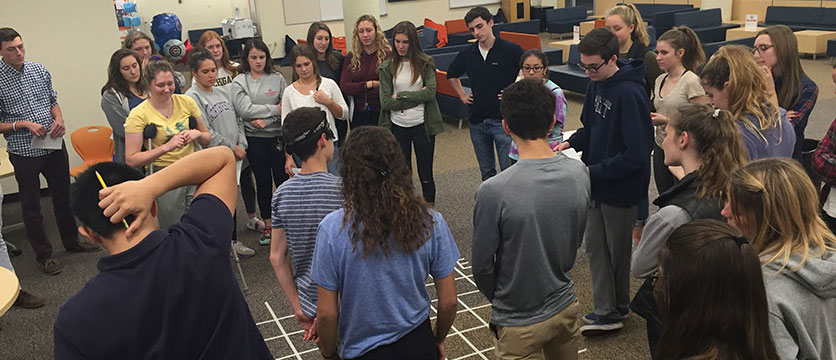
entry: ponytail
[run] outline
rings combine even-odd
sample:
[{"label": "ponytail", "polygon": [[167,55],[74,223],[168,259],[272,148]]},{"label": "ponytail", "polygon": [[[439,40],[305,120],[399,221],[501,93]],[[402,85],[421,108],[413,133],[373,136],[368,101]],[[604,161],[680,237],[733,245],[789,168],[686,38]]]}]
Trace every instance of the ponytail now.
[{"label": "ponytail", "polygon": [[715,109],[708,105],[688,104],[679,109],[680,115],[671,119],[671,124],[678,134],[683,132],[688,133],[690,139],[694,142],[696,151],[701,161],[698,174],[702,184],[697,196],[703,198],[721,199],[733,171],[742,166],[747,159],[738,128],[731,113],[725,110]]},{"label": "ponytail", "polygon": [[693,30],[686,26],[678,26],[667,31],[659,37],[657,41],[666,41],[670,46],[676,50],[684,49],[684,54],[682,58],[682,63],[685,69],[695,72],[705,62],[706,58],[699,38]]},{"label": "ponytail", "polygon": [[607,16],[614,15],[619,15],[628,26],[633,25],[634,29],[631,34],[631,38],[644,46],[648,46],[650,41],[646,28],[636,7],[631,3],[625,3],[616,6],[608,10],[606,14]]}]

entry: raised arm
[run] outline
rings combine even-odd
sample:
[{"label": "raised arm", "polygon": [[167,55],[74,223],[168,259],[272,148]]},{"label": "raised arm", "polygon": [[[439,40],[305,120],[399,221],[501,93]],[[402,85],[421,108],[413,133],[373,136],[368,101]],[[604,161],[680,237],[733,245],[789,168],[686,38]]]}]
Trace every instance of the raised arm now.
[{"label": "raised arm", "polygon": [[221,200],[227,207],[231,215],[234,211],[237,199],[236,172],[236,165],[232,151],[225,147],[215,147],[193,153],[139,181],[131,181],[123,183],[101,190],[99,206],[104,209],[104,215],[109,217],[113,223],[118,223],[128,215],[133,213],[136,217],[126,232],[126,236],[131,236],[149,216],[153,200],[165,193],[173,189],[188,185],[197,185],[195,197],[205,193],[212,194]]}]

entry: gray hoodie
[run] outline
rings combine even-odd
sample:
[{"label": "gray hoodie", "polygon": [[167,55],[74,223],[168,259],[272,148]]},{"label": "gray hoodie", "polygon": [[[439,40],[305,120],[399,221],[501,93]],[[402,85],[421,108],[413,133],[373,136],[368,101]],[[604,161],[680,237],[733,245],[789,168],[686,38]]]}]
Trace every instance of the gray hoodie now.
[{"label": "gray hoodie", "polygon": [[113,132],[114,148],[114,158],[117,163],[125,163],[125,139],[124,124],[126,119],[130,112],[128,99],[124,95],[120,94],[113,89],[108,89],[102,94],[101,107]]},{"label": "gray hoodie", "polygon": [[779,272],[782,262],[778,261],[764,265],[763,273],[769,305],[771,333],[781,359],[836,359],[836,253],[829,251],[821,258],[808,258],[800,269],[793,271],[800,261],[802,256],[795,254],[791,255],[786,267]]},{"label": "gray hoodie", "polygon": [[185,93],[195,100],[201,110],[203,120],[207,126],[211,135],[209,147],[219,146],[226,146],[234,151],[236,145],[242,147],[245,151],[247,148],[247,143],[243,124],[236,115],[227,93],[230,87],[214,87],[211,93],[205,92],[196,85],[194,85]]},{"label": "gray hoodie", "polygon": [[[281,101],[283,91],[287,86],[286,81],[282,75],[274,72],[269,74],[265,73],[258,79],[253,79],[250,73],[243,73],[236,76],[233,81],[230,94],[236,113],[244,122],[246,136],[259,137],[278,137],[281,133],[280,111],[278,105]],[[260,129],[253,126],[250,121],[256,119],[263,119],[266,124],[266,128]]]}]

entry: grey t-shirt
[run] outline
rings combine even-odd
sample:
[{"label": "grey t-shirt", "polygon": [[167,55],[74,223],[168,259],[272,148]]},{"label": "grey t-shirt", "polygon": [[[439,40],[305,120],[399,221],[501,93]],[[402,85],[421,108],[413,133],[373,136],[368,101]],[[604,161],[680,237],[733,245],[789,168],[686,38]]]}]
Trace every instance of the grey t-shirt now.
[{"label": "grey t-shirt", "polygon": [[492,302],[491,323],[501,326],[524,326],[543,321],[563,310],[576,300],[573,284],[569,271],[573,266],[585,227],[590,199],[590,180],[585,165],[579,161],[558,153],[554,158],[523,160],[480,185],[477,191],[474,213],[474,225],[472,261],[474,278],[480,291]]}]

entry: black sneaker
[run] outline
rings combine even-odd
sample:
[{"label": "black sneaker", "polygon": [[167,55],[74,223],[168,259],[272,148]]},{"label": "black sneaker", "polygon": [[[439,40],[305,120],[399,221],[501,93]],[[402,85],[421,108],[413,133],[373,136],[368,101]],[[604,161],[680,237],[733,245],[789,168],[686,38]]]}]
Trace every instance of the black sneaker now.
[{"label": "black sneaker", "polygon": [[78,253],[82,252],[93,252],[98,251],[102,248],[100,246],[91,242],[85,241],[79,241],[78,243],[71,246],[65,246],[68,252],[74,252]]},{"label": "black sneaker", "polygon": [[42,307],[45,305],[45,301],[41,298],[35,295],[29,293],[21,289],[17,298],[14,303],[14,307],[15,306],[27,309],[34,309]]},{"label": "black sneaker", "polygon": [[50,258],[45,260],[45,261],[41,263],[39,261],[38,266],[41,271],[49,275],[57,275],[63,270],[63,266],[58,260],[53,258]]}]

